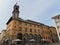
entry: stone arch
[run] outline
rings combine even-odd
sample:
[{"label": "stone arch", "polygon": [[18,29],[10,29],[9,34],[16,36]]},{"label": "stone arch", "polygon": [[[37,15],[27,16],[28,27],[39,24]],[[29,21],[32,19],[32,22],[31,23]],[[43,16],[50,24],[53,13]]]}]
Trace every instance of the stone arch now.
[{"label": "stone arch", "polygon": [[42,37],[39,33],[39,38],[42,39]]},{"label": "stone arch", "polygon": [[21,41],[17,41],[17,45],[21,45],[20,44],[22,45],[22,36],[23,36],[22,33],[18,33],[17,35],[17,39],[20,39]]},{"label": "stone arch", "polygon": [[[5,43],[5,45],[9,45],[9,40],[6,40]],[[4,44],[4,43],[3,42],[3,44]]]},{"label": "stone arch", "polygon": [[28,37],[28,33],[26,33],[22,36],[27,37]]},{"label": "stone arch", "polygon": [[26,33],[23,35],[23,39],[24,43],[27,43],[28,41],[28,33]]},{"label": "stone arch", "polygon": [[18,33],[17,35],[17,39],[21,39],[22,41],[22,33]]},{"label": "stone arch", "polygon": [[33,39],[34,38],[33,34],[29,34],[29,39]]},{"label": "stone arch", "polygon": [[37,37],[37,41],[41,41],[42,38],[40,34],[38,34]]},{"label": "stone arch", "polygon": [[37,34],[34,34],[34,39],[37,40]]}]

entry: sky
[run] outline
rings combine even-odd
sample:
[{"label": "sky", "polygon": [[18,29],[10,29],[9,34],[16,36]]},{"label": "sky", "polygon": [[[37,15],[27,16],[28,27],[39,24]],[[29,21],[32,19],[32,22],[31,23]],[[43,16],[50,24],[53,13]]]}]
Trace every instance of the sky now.
[{"label": "sky", "polygon": [[52,17],[56,15],[60,14],[60,0],[0,0],[0,32],[4,29],[6,29],[7,25],[6,24],[9,19],[12,15],[13,7],[16,3],[20,6],[20,10],[19,8],[20,12],[19,17],[20,17],[25,20],[29,19],[34,21],[42,23],[49,26],[54,26],[55,27],[54,21],[53,21]]}]

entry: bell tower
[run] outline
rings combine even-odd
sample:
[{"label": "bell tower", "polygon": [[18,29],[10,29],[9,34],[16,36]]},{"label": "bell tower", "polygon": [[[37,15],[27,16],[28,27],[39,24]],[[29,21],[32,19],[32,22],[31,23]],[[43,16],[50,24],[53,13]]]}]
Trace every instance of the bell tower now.
[{"label": "bell tower", "polygon": [[16,3],[13,8],[12,17],[14,19],[18,19],[19,17],[19,7]]}]

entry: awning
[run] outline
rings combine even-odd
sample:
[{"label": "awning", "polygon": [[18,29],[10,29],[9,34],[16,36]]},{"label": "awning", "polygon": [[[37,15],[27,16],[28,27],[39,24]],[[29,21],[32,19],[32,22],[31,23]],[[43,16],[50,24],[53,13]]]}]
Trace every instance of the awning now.
[{"label": "awning", "polygon": [[30,41],[36,41],[34,39],[30,39]]},{"label": "awning", "polygon": [[41,39],[41,41],[47,41],[47,39]]},{"label": "awning", "polygon": [[15,41],[21,41],[23,40],[17,39],[12,40]]},{"label": "awning", "polygon": [[4,40],[7,41],[9,39]]}]

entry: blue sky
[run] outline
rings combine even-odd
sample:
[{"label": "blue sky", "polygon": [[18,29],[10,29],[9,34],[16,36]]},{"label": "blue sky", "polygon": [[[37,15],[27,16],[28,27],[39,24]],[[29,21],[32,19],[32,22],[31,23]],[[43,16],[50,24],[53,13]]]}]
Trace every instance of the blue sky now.
[{"label": "blue sky", "polygon": [[17,2],[20,7],[20,12],[19,16],[25,20],[28,19],[39,22],[43,23],[50,26],[55,26],[54,21],[50,18],[58,14],[60,14],[60,0],[0,0],[0,31],[4,29],[6,29],[6,23],[12,15],[13,7],[16,3]]}]

